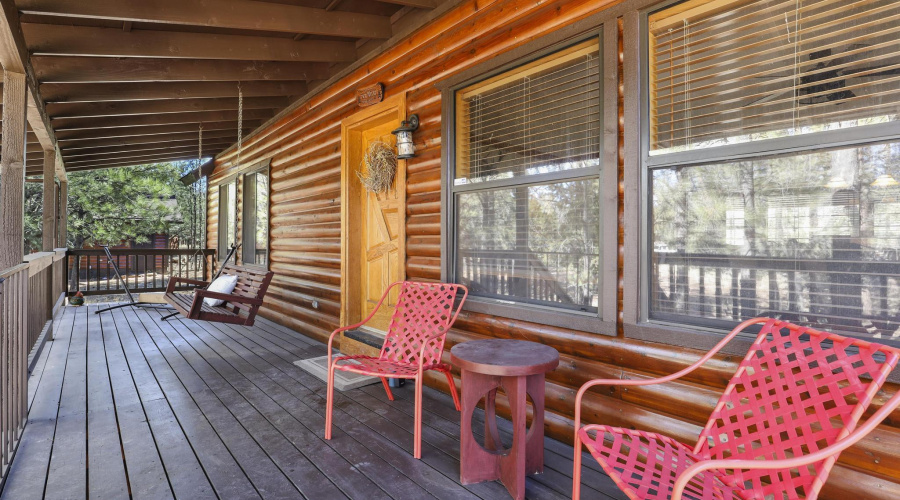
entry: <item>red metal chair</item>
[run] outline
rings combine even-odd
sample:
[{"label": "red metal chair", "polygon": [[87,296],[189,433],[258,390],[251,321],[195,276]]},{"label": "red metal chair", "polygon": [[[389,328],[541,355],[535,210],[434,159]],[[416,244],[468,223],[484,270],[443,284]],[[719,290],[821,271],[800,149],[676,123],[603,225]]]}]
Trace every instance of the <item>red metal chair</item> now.
[{"label": "red metal chair", "polygon": [[[460,408],[459,399],[449,365],[441,361],[446,334],[455,321],[469,292],[466,287],[458,284],[412,282],[397,282],[390,285],[370,315],[360,323],[337,329],[330,335],[328,343],[328,377],[326,411],[325,439],[331,439],[334,380],[334,370],[345,371],[380,377],[389,400],[394,399],[386,378],[415,379],[414,456],[421,459],[422,391],[424,371],[436,370],[446,374],[457,412]],[[342,331],[359,328],[374,316],[395,286],[401,287],[396,306],[379,357],[359,355],[337,357],[332,362],[332,345],[334,337]],[[455,309],[453,305],[459,290],[464,291]]]},{"label": "red metal chair", "polygon": [[[869,433],[900,404],[900,391],[858,428],[856,424],[900,358],[900,350],[882,345],[848,338],[772,319],[756,318],[743,322],[696,363],[670,376],[648,380],[599,379],[584,384],[577,394],[575,412],[575,441],[573,498],[579,499],[582,443],[629,498],[661,500],[688,498],[708,500],[777,498],[782,499],[816,499],[841,451],[849,447]],[[762,324],[758,336],[722,395],[694,448],[658,434],[602,425],[581,425],[581,402],[586,390],[597,385],[637,386],[667,382],[686,375],[704,363],[746,327]]]}]

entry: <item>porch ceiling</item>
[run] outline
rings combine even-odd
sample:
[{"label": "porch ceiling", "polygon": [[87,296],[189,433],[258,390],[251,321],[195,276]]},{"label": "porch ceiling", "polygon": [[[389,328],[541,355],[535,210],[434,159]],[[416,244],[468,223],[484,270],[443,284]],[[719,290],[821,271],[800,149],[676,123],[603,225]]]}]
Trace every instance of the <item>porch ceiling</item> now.
[{"label": "porch ceiling", "polygon": [[[444,0],[213,0],[198,2],[177,0],[14,0],[20,28],[46,114],[67,170],[83,170],[197,158],[199,127],[203,123],[203,157],[215,156],[237,142],[237,88],[240,81],[244,96],[243,134],[248,134],[304,94],[373,50],[396,33],[420,22]],[[29,134],[26,175],[40,175],[44,164],[37,136]]]}]

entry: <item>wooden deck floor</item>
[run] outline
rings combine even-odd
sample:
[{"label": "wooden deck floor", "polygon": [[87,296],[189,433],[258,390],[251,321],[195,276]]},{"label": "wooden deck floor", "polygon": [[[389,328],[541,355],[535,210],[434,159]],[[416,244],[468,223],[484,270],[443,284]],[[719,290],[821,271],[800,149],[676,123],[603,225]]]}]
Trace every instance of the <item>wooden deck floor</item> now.
[{"label": "wooden deck floor", "polygon": [[[263,319],[253,329],[182,320],[162,322],[157,311],[127,308],[95,315],[94,307],[66,308],[55,328],[55,340],[47,344],[28,384],[31,407],[28,425],[1,495],[3,500],[96,498],[183,499],[224,498],[338,499],[509,498],[499,482],[462,486],[458,482],[459,422],[450,397],[426,388],[422,461],[412,459],[412,386],[396,390],[397,401],[389,402],[379,385],[336,394],[335,439],[323,440],[325,384],[292,364],[295,360],[324,354],[324,345]],[[571,447],[546,439],[546,473],[527,479],[528,498],[553,499],[570,497]],[[586,461],[584,498],[624,498],[590,460]]]}]

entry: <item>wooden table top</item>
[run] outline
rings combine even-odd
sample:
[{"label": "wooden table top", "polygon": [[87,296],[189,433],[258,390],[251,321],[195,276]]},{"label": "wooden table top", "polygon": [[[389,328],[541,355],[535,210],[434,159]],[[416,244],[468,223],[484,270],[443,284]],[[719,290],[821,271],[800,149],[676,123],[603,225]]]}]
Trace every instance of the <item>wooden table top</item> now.
[{"label": "wooden table top", "polygon": [[552,347],[538,343],[511,339],[484,339],[457,344],[451,350],[451,362],[462,369],[487,375],[506,376],[516,376],[529,375],[548,372],[556,368],[559,363],[559,353]]}]

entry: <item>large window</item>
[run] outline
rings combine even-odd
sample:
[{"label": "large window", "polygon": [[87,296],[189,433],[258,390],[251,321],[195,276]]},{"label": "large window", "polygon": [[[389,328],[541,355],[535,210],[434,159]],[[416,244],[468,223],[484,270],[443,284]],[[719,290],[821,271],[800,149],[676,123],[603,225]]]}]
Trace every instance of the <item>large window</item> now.
[{"label": "large window", "polygon": [[683,2],[648,15],[647,121],[648,210],[650,225],[647,307],[649,319],[727,327],[754,316],[770,316],[863,337],[900,340],[900,235],[897,230],[900,213],[900,84],[900,44],[900,4],[894,1],[820,2],[793,0],[736,0],[732,2]]},{"label": "large window", "polygon": [[458,90],[455,95],[455,166],[450,187],[453,253],[451,274],[455,280],[468,286],[473,296],[523,303],[531,303],[597,313],[600,299],[600,199],[601,115],[600,56],[598,39],[594,38]]},{"label": "large window", "polygon": [[264,169],[244,176],[243,199],[243,219],[242,252],[244,264],[266,266],[268,262],[269,199],[269,186],[268,167]]}]

